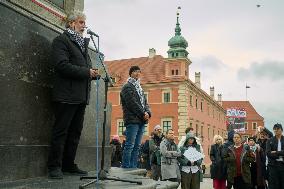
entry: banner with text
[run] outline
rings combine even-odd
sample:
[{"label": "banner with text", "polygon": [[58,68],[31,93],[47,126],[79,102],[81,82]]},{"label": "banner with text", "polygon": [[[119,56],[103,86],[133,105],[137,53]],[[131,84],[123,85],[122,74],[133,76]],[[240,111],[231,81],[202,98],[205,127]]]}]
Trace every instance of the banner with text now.
[{"label": "banner with text", "polygon": [[226,115],[227,119],[227,127],[228,131],[233,130],[236,132],[239,132],[244,133],[245,131],[245,124],[246,112],[244,108],[229,108],[225,111],[227,111]]}]

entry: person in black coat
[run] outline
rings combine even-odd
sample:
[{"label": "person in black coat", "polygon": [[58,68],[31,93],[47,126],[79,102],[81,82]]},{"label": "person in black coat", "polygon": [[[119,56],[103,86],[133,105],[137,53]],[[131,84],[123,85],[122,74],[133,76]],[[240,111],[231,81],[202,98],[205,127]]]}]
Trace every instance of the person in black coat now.
[{"label": "person in black coat", "polygon": [[210,167],[211,178],[213,179],[213,188],[216,189],[225,189],[226,187],[226,167],[223,158],[223,138],[219,135],[215,135],[213,141],[214,143],[216,143],[211,146],[210,155],[210,159],[212,162],[212,163]]},{"label": "person in black coat", "polygon": [[112,147],[111,164],[112,167],[119,167],[121,166],[122,156],[122,147],[120,141],[120,139],[118,135],[114,135],[110,143],[111,148]]},{"label": "person in black coat", "polygon": [[91,80],[100,78],[96,69],[92,69],[91,61],[88,52],[88,47],[89,39],[83,38],[83,34],[85,27],[86,16],[83,12],[75,11],[68,16],[64,33],[54,39],[52,45],[52,49],[54,72],[54,83],[52,93],[52,97],[54,108],[55,118],[55,122],[53,127],[49,154],[48,163],[48,172],[50,178],[59,179],[63,178],[63,172],[68,174],[77,175],[85,175],[88,173],[78,168],[78,167],[74,162],[79,141],[83,125],[85,110],[86,106],[89,102],[91,85]]},{"label": "person in black coat", "polygon": [[151,116],[150,108],[144,95],[144,92],[140,84],[141,69],[137,66],[132,66],[129,70],[129,77],[124,85],[121,90],[120,95],[122,106],[124,123],[126,127],[125,133],[126,135],[126,139],[123,151],[122,164],[122,168],[137,168],[138,158],[138,154],[143,134],[145,128],[145,124],[147,123]]},{"label": "person in black coat", "polygon": [[273,129],[275,136],[271,138],[267,141],[266,150],[268,159],[269,179],[269,189],[283,189],[284,187],[284,143],[283,128],[281,124],[278,123],[273,126]]}]

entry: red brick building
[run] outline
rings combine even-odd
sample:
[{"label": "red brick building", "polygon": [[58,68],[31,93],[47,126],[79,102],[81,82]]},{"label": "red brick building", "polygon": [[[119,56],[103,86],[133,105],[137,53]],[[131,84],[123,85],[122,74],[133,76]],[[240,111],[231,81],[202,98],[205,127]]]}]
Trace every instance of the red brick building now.
[{"label": "red brick building", "polygon": [[[120,134],[121,136],[124,129],[122,110],[120,102],[120,95],[121,88],[129,76],[128,74],[129,68],[133,65],[138,65],[142,70],[141,84],[144,91],[152,112],[152,116],[145,130],[144,139],[148,137],[154,126],[160,124],[164,131],[170,128],[174,130],[177,143],[183,135],[186,127],[193,127],[196,134],[201,140],[206,157],[205,162],[209,164],[209,149],[214,135],[219,134],[224,136],[226,132],[225,121],[225,112],[222,106],[214,98],[214,87],[210,87],[210,95],[201,89],[200,76],[200,72],[195,74],[195,82],[191,81],[188,76],[188,70],[191,63],[190,59],[187,57],[188,53],[186,49],[188,45],[187,41],[181,36],[178,17],[175,32],[175,36],[170,39],[168,43],[169,47],[168,54],[168,58],[165,58],[160,55],[156,55],[155,49],[150,49],[148,57],[135,58],[110,61],[106,61],[105,63],[114,81],[114,87],[109,88],[108,100],[112,103],[112,117],[111,122],[112,126],[111,135]],[[221,101],[221,95],[218,95],[219,101]]]},{"label": "red brick building", "polygon": [[244,138],[255,135],[255,133],[257,129],[257,127],[262,126],[264,126],[264,118],[260,115],[259,115],[255,109],[249,101],[222,101],[222,106],[225,110],[229,108],[238,108],[243,109],[246,111],[245,126],[245,132],[243,135]]}]

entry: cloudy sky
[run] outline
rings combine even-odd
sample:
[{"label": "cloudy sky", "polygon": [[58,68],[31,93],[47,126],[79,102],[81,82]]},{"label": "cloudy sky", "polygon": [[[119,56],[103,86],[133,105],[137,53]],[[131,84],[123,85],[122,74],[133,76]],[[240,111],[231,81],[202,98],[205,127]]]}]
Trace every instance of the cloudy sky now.
[{"label": "cloudy sky", "polygon": [[113,60],[148,56],[148,48],[155,48],[158,54],[167,57],[167,42],[174,34],[174,29],[176,22],[177,7],[181,5],[180,16],[180,22],[183,36],[187,39],[189,45],[188,50],[191,61],[189,77],[194,81],[194,72],[201,72],[201,86],[208,94],[210,85],[215,87],[215,95],[222,94],[223,100],[246,100],[246,84],[251,87],[247,91],[247,98],[261,115],[265,118],[265,124],[269,129],[276,122],[284,123],[284,22],[284,0],[85,0],[85,12],[87,16],[87,25],[100,36],[100,49],[105,55],[105,60]]}]

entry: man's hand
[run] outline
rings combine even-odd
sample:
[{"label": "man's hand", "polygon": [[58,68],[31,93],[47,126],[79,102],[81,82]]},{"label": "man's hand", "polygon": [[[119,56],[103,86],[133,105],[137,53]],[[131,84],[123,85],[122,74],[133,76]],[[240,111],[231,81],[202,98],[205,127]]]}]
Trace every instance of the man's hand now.
[{"label": "man's hand", "polygon": [[93,78],[95,78],[98,74],[99,76],[98,69],[90,69],[90,77]]},{"label": "man's hand", "polygon": [[146,111],[144,114],[144,120],[149,120],[149,116],[150,117],[148,113]]}]

